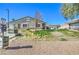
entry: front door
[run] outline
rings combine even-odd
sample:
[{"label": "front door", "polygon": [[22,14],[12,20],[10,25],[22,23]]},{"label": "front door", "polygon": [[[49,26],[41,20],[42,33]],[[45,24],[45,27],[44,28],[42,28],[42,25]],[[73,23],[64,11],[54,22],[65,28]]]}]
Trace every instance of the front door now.
[{"label": "front door", "polygon": [[21,25],[22,24],[18,24],[18,29],[20,29]]}]

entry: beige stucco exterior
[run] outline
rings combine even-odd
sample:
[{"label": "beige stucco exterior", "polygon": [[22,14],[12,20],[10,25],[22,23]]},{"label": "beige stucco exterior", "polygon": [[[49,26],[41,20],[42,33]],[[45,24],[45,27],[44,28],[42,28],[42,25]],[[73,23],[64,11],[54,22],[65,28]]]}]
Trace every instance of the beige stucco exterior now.
[{"label": "beige stucco exterior", "polygon": [[66,24],[62,24],[59,28],[60,29],[69,29],[69,24],[65,23]]},{"label": "beige stucco exterior", "polygon": [[[10,27],[13,28],[14,28],[14,24],[16,28],[21,29],[35,29],[36,28],[41,29],[45,26],[43,26],[44,22],[40,20],[34,19],[36,18],[28,17],[23,17],[23,18],[16,20],[18,21],[10,22]],[[36,26],[36,22],[37,20],[37,25],[38,25],[40,26]],[[25,23],[26,26],[25,27],[23,26]],[[19,26],[19,27],[18,28],[18,26]]]}]

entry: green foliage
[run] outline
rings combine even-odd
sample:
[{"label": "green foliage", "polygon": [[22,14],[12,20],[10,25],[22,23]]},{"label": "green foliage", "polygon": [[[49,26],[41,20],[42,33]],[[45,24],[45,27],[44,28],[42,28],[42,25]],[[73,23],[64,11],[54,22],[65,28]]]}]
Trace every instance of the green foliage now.
[{"label": "green foliage", "polygon": [[31,29],[26,29],[29,30]]},{"label": "green foliage", "polygon": [[66,3],[61,6],[61,11],[64,17],[64,18],[68,20],[68,19],[72,19],[71,20],[75,18],[79,15],[79,3]]},{"label": "green foliage", "polygon": [[49,36],[50,35],[50,31],[48,30],[39,30],[41,31],[36,31],[33,33],[41,38],[45,36]]},{"label": "green foliage", "polygon": [[17,36],[24,36],[20,33],[17,33],[16,37]]}]

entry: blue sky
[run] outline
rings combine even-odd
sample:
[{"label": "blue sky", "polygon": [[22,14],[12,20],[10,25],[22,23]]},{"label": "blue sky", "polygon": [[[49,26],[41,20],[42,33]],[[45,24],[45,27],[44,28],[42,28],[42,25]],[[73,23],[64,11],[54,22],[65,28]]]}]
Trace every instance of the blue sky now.
[{"label": "blue sky", "polygon": [[6,4],[5,2],[4,4],[0,4],[0,18],[3,17],[7,19],[7,13],[6,9],[8,8],[10,11],[10,20],[14,18],[17,19],[21,18],[25,16],[30,16],[35,17],[35,13],[37,9],[41,14],[43,18],[43,21],[47,22],[49,24],[63,24],[65,21],[66,23],[66,21],[61,13],[60,6],[61,8],[61,4],[59,3],[15,3],[17,4],[13,3],[8,3]]}]

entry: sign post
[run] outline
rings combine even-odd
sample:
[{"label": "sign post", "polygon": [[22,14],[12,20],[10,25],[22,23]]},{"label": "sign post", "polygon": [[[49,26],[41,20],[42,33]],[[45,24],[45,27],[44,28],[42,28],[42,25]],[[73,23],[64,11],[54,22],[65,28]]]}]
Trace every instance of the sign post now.
[{"label": "sign post", "polygon": [[7,29],[5,24],[1,24],[1,30],[0,43],[0,48],[2,49],[8,47],[9,43],[9,36],[4,33],[6,33],[6,29]]},{"label": "sign post", "polygon": [[[8,46],[9,42],[9,35],[4,34],[7,32],[8,34],[9,30],[9,9],[6,9],[7,13],[8,26],[8,28],[5,27],[7,27],[6,24],[6,19],[2,18],[1,19],[1,26],[0,30],[1,28],[1,33],[2,35],[0,37],[0,48],[4,48]],[[8,33],[7,30],[6,29],[8,29]]]}]

